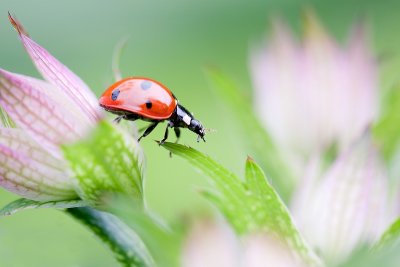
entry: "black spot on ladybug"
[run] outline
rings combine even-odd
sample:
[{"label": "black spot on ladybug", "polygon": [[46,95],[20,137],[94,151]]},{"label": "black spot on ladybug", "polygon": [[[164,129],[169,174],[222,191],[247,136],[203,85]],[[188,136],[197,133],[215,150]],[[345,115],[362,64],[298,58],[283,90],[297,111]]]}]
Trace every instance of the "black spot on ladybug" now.
[{"label": "black spot on ladybug", "polygon": [[150,101],[148,101],[144,104],[146,104],[146,108],[149,109],[153,108],[152,107],[152,102]]},{"label": "black spot on ladybug", "polygon": [[120,90],[119,89],[115,89],[112,93],[112,96],[111,97],[113,101],[117,100],[118,96],[120,92]]}]

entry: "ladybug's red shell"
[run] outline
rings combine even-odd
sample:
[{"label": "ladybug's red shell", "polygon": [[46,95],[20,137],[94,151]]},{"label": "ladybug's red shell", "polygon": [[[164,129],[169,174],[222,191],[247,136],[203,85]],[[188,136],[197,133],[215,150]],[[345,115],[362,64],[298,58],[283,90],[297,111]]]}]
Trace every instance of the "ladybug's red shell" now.
[{"label": "ladybug's red shell", "polygon": [[177,101],[169,89],[160,83],[150,79],[140,77],[136,78],[127,78],[117,82],[112,85],[104,92],[99,101],[100,105],[107,109],[117,111],[134,113],[146,118],[158,120],[169,119],[177,106]]}]

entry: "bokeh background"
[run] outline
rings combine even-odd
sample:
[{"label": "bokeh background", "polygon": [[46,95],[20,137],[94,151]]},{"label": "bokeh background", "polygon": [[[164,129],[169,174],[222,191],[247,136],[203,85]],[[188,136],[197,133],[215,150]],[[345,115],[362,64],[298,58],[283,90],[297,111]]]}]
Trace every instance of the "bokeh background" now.
[{"label": "bokeh background", "polygon": [[[16,15],[33,38],[84,79],[98,96],[112,82],[111,59],[114,47],[121,38],[128,35],[129,41],[122,58],[121,66],[124,76],[146,76],[159,80],[171,88],[182,104],[188,108],[205,126],[217,130],[207,136],[207,143],[195,143],[196,136],[188,131],[183,132],[182,143],[190,145],[208,154],[230,169],[241,174],[248,151],[244,143],[246,129],[241,129],[231,112],[213,91],[204,71],[207,66],[217,66],[233,78],[251,99],[251,84],[248,73],[248,54],[250,46],[264,37],[268,32],[268,21],[275,16],[280,16],[289,23],[296,33],[301,33],[302,13],[305,8],[312,8],[330,32],[342,42],[353,21],[366,20],[370,27],[372,47],[380,60],[382,89],[388,88],[400,79],[400,5],[400,1],[350,0],[324,1],[275,0],[204,0],[200,1],[176,0],[161,1],[125,0],[106,1],[94,0],[75,0],[63,1],[47,0],[33,1],[3,0],[0,4],[0,67],[15,72],[38,76],[34,68],[7,19],[7,10]],[[13,216],[0,219],[0,266],[118,266],[111,254],[82,226],[60,211],[52,210],[23,211]],[[189,214],[209,212],[210,206],[195,191],[207,184],[205,179],[185,162],[177,158],[169,158],[168,153],[151,140],[162,138],[164,127],[160,127],[149,137],[141,141],[147,157],[146,197],[149,207],[168,221],[174,221]],[[18,197],[0,189],[0,207]]]}]

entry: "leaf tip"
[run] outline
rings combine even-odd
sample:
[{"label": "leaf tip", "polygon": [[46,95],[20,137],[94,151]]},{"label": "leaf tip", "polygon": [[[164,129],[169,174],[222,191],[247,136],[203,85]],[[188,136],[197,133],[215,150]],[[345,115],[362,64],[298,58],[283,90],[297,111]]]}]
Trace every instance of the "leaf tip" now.
[{"label": "leaf tip", "polygon": [[253,158],[251,156],[247,155],[247,157],[246,161],[249,162],[255,162]]},{"label": "leaf tip", "polygon": [[168,143],[170,142],[164,142],[166,141],[162,142],[164,141],[152,140],[154,141],[160,146],[164,147],[168,147]]},{"label": "leaf tip", "polygon": [[22,34],[28,36],[27,32],[25,30],[22,25],[17,19],[15,16],[11,15],[10,11],[8,11],[8,18],[10,22],[11,23],[15,30],[17,30],[18,34]]}]

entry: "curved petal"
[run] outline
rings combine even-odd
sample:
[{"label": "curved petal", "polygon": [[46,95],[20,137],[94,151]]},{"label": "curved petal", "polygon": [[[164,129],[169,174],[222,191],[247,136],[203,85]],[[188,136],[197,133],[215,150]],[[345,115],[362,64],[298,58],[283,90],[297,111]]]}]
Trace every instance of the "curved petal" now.
[{"label": "curved petal", "polygon": [[0,128],[0,144],[8,147],[13,150],[30,157],[39,163],[58,170],[62,171],[66,169],[66,163],[62,159],[57,159],[50,154],[41,147],[35,142],[25,133],[21,129],[13,128]]},{"label": "curved petal", "polygon": [[265,233],[259,233],[246,236],[244,239],[244,267],[263,267],[267,266],[280,267],[306,267],[307,265],[300,260],[296,255],[296,251],[292,250],[288,247],[283,242],[272,235],[269,235]]},{"label": "curved petal", "polygon": [[392,219],[388,194],[388,182],[384,167],[375,148],[371,143],[370,138],[365,137],[347,152],[342,154],[327,172],[322,176],[320,180],[316,179],[319,172],[318,164],[312,164],[313,171],[309,172],[309,177],[304,180],[293,200],[293,213],[300,229],[310,244],[319,249],[326,259],[337,262],[344,259],[358,246],[365,242],[369,243],[376,240]]},{"label": "curved petal", "polygon": [[[348,66],[345,70],[348,78],[348,83],[346,89],[349,98],[356,99],[356,108],[353,107],[354,103],[349,103],[347,109],[343,111],[344,113],[343,117],[347,117],[349,121],[346,121],[345,125],[338,125],[343,128],[347,127],[349,131],[348,136],[353,137],[358,135],[360,130],[362,131],[376,119],[379,111],[379,70],[377,60],[371,49],[369,39],[368,30],[365,24],[360,23],[354,26],[349,37],[347,53],[346,57],[348,62]],[[353,127],[348,127],[349,123],[354,123]],[[353,140],[347,140],[347,143],[351,142]]]},{"label": "curved petal", "polygon": [[[256,110],[265,126],[280,146],[290,145],[288,141],[291,137],[289,129],[298,121],[296,114],[300,114],[296,110],[299,97],[299,92],[293,90],[297,83],[299,71],[296,64],[299,53],[298,45],[292,37],[292,34],[286,25],[280,20],[274,20],[272,24],[272,35],[268,42],[264,41],[261,47],[255,47],[251,50],[250,57],[250,66],[254,88],[254,101]],[[305,128],[301,126],[299,129]]]},{"label": "curved petal", "polygon": [[43,164],[25,154],[10,148],[0,143],[0,185],[10,191],[23,197],[35,200],[61,200],[78,198],[65,172],[59,170]]},{"label": "curved petal", "polygon": [[38,70],[46,80],[64,92],[71,100],[75,102],[82,112],[82,116],[88,116],[92,121],[96,121],[101,118],[101,111],[98,104],[97,99],[93,93],[85,83],[76,75],[64,65],[55,58],[46,50],[27,36],[19,22],[10,16],[9,17],[10,21],[17,30],[24,46],[26,50],[32,59]]},{"label": "curved petal", "polygon": [[182,266],[185,267],[237,267],[241,266],[240,261],[241,261],[240,246],[239,241],[232,230],[225,224],[217,224],[209,221],[207,222],[201,222],[194,226],[185,243],[184,244],[182,256]]},{"label": "curved petal", "polygon": [[84,135],[90,126],[83,118],[78,115],[76,111],[65,102],[61,102],[49,93],[53,88],[47,83],[36,79],[21,75],[8,72],[0,69],[0,103],[17,125],[25,130],[34,139],[54,155],[60,157],[60,152],[58,146],[60,144],[73,141]]},{"label": "curved petal", "polygon": [[261,267],[265,266],[282,267],[303,267],[307,266],[296,256],[296,251],[292,250],[272,234],[260,233],[244,236],[241,241],[228,225],[223,223],[216,223],[209,221],[202,221],[194,226],[183,246],[183,251],[182,266],[187,267],[201,267],[205,266],[210,267]]}]

